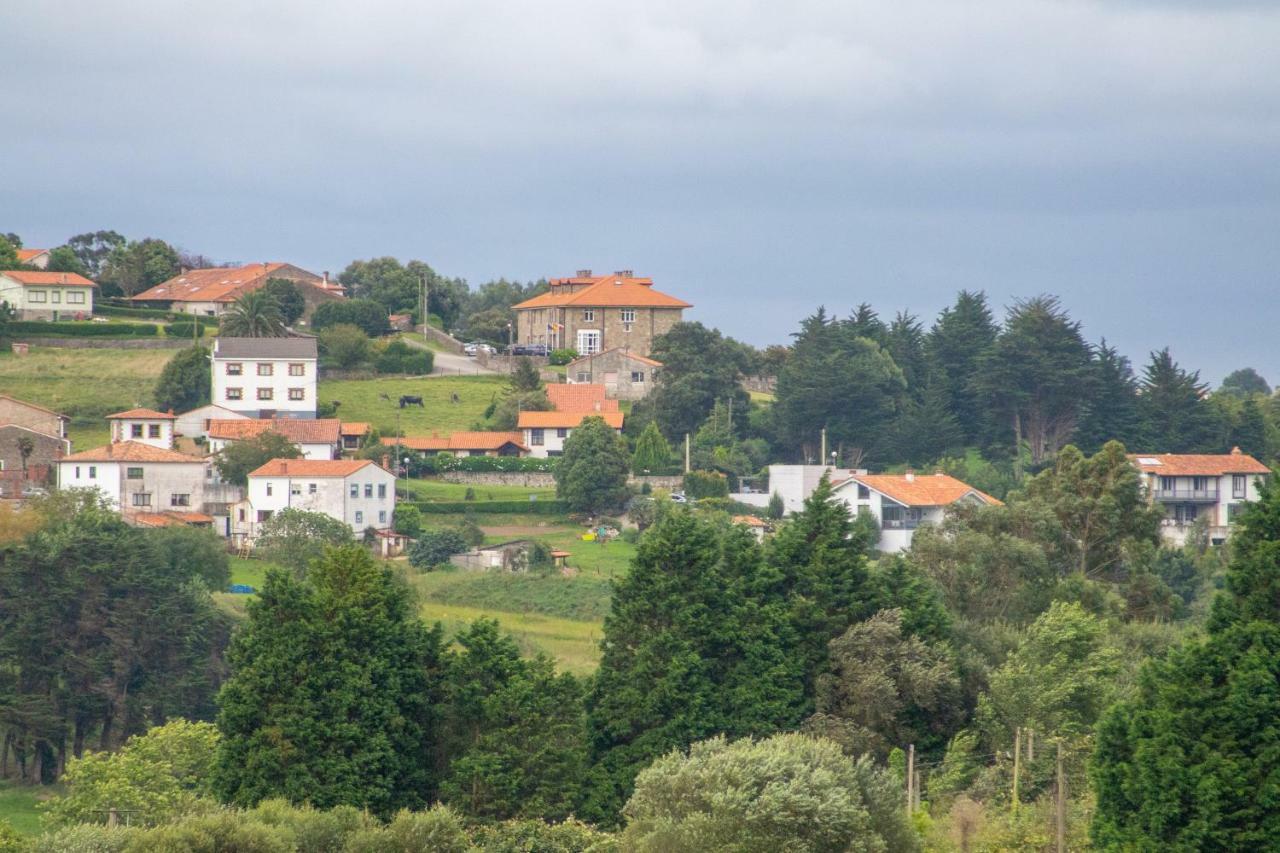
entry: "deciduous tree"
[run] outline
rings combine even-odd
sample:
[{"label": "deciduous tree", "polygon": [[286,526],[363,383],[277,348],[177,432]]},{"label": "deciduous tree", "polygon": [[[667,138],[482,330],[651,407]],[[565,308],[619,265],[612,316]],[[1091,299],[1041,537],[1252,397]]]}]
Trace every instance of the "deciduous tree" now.
[{"label": "deciduous tree", "polygon": [[246,440],[229,442],[212,458],[222,480],[236,485],[247,486],[247,475],[272,459],[296,459],[302,456],[301,450],[281,434],[271,431],[267,431],[256,437]]},{"label": "deciduous tree", "polygon": [[630,461],[624,440],[601,417],[593,416],[584,419],[570,434],[564,444],[563,454],[554,470],[558,496],[575,512],[597,513],[622,507],[628,497],[627,484]]},{"label": "deciduous tree", "polygon": [[156,405],[162,410],[184,412],[208,404],[211,398],[211,384],[210,355],[207,349],[197,346],[180,350],[167,362],[158,379],[155,390]]}]

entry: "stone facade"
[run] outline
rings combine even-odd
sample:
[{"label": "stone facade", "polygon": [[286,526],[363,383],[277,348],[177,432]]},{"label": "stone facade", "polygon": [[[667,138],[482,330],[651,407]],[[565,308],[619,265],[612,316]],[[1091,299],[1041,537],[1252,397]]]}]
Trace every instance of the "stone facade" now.
[{"label": "stone facade", "polygon": [[56,437],[65,437],[66,432],[65,427],[67,419],[63,416],[38,406],[31,405],[10,397],[0,395],[0,424],[13,424]]},{"label": "stone facade", "polygon": [[[28,484],[46,487],[54,482],[54,467],[57,461],[69,452],[69,440],[14,424],[0,425],[0,496],[7,498],[17,498]],[[25,471],[21,450],[22,438],[30,439],[33,451],[25,461]]]},{"label": "stone facade", "polygon": [[607,399],[626,400],[639,400],[647,396],[654,386],[655,378],[662,365],[650,359],[634,356],[629,351],[620,348],[610,350],[594,355],[581,357],[569,363],[566,368],[566,380],[572,384],[603,384]]},{"label": "stone facade", "polygon": [[[599,333],[597,353],[614,348],[623,348],[640,355],[649,355],[655,338],[670,331],[682,318],[682,309],[670,308],[587,308],[575,306],[571,307],[533,309],[519,312],[518,340],[522,343],[544,344],[553,349],[568,348],[583,353],[587,348],[583,342],[587,339],[579,333]],[[630,323],[623,321],[624,311],[631,311],[635,319]],[[548,325],[562,327],[549,329]]]}]

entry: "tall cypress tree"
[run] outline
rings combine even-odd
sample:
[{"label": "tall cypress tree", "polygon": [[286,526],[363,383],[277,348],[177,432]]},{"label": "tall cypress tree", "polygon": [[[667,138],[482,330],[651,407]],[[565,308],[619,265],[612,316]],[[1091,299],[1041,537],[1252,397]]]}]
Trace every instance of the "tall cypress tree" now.
[{"label": "tall cypress tree", "polygon": [[1109,441],[1117,441],[1134,448],[1141,438],[1141,420],[1138,409],[1138,384],[1129,360],[1104,340],[1094,349],[1091,367],[1092,375],[1091,392],[1085,402],[1076,433],[1075,444],[1087,453],[1096,452]]},{"label": "tall cypress tree", "polygon": [[1222,450],[1216,418],[1206,399],[1208,386],[1200,381],[1198,371],[1189,372],[1180,367],[1167,348],[1151,354],[1151,360],[1144,370],[1140,403],[1145,450],[1151,452],[1174,453],[1214,452]]},{"label": "tall cypress tree", "polygon": [[978,443],[986,433],[988,418],[975,387],[982,357],[994,344],[998,331],[984,294],[980,292],[960,291],[954,305],[943,310],[927,336],[926,345],[932,362],[942,374],[950,399],[951,410],[965,432],[965,439],[971,443]]}]

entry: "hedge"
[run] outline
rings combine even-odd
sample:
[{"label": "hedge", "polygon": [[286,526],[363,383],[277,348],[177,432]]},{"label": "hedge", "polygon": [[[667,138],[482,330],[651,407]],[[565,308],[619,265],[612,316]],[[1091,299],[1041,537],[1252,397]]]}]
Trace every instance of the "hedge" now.
[{"label": "hedge", "polygon": [[159,327],[155,324],[96,324],[88,322],[61,322],[15,321],[6,325],[6,334],[52,337],[153,337],[157,335]]},{"label": "hedge", "polygon": [[478,513],[505,514],[563,515],[570,511],[566,501],[541,499],[536,500],[453,501],[429,502],[430,501],[404,502],[417,508],[422,514],[455,514]]},{"label": "hedge", "polygon": [[161,309],[129,307],[106,303],[99,301],[94,304],[94,313],[106,316],[139,317],[167,319],[174,316],[173,312]]},{"label": "hedge", "polygon": [[[558,459],[553,458],[486,456],[475,456],[458,457],[450,454],[440,454],[429,456],[411,457],[410,470],[414,476],[434,475],[452,471],[473,472],[530,473],[553,473]],[[395,441],[393,437],[383,437],[383,443],[393,447]]]},{"label": "hedge", "polygon": [[171,323],[165,328],[165,332],[168,337],[174,337],[191,338],[195,327],[200,327],[200,335],[203,335],[205,329],[212,326],[216,328],[216,322],[206,323],[198,321],[186,320],[179,320]]}]

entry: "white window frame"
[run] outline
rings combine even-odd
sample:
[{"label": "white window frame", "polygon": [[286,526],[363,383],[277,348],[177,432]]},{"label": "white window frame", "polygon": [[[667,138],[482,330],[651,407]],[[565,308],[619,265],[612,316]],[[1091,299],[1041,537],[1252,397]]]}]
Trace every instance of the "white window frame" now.
[{"label": "white window frame", "polygon": [[43,304],[47,302],[47,292],[44,290],[31,290],[27,292],[27,299],[28,303],[38,303]]},{"label": "white window frame", "polygon": [[85,304],[86,300],[84,291],[77,290],[67,291],[67,304]]},{"label": "white window frame", "polygon": [[635,308],[624,308],[620,310],[620,317],[622,322],[626,324],[631,324],[635,322]]},{"label": "white window frame", "polygon": [[602,335],[601,331],[593,329],[582,329],[577,331],[577,351],[580,356],[597,354],[601,351]]},{"label": "white window frame", "polygon": [[229,401],[239,401],[243,400],[243,389],[239,387],[227,387],[225,390],[225,399]]}]

